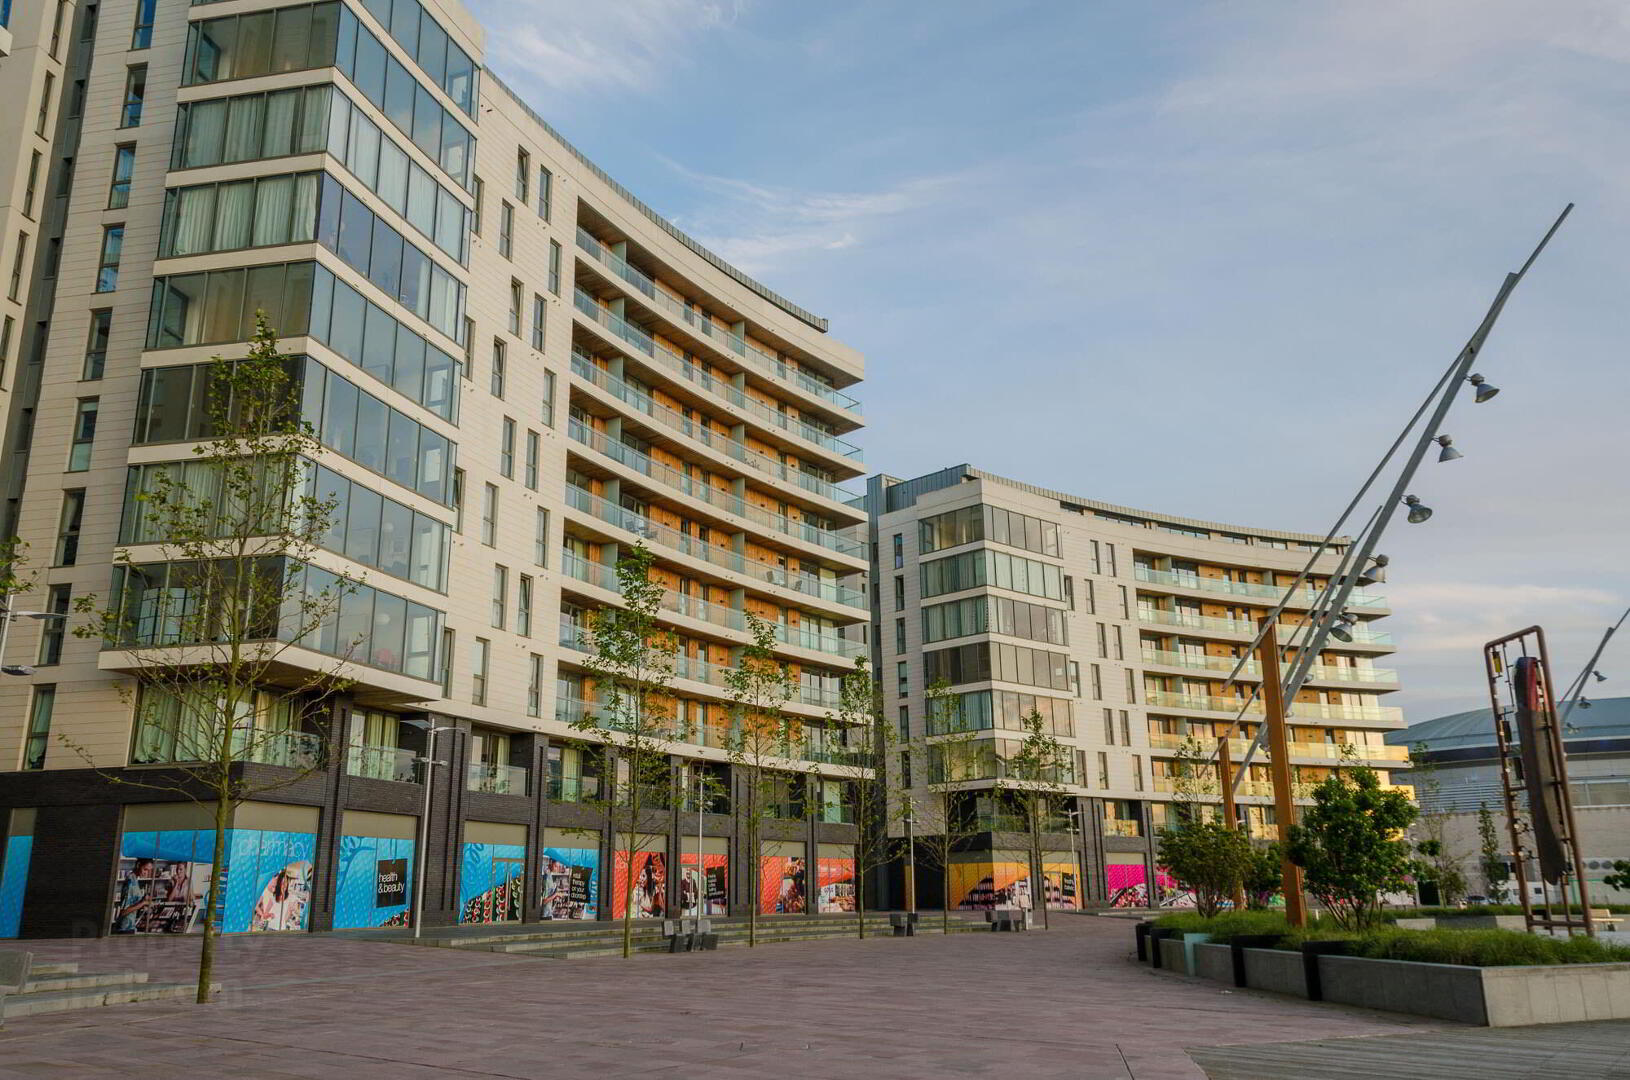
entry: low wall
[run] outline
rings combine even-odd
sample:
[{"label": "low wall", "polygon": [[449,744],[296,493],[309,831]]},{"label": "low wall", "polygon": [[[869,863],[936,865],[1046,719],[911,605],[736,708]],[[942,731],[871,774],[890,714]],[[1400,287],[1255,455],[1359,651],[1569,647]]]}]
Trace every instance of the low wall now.
[{"label": "low wall", "polygon": [[1480,971],[1488,1025],[1498,1027],[1613,1019],[1630,1019],[1630,963],[1471,969]]},{"label": "low wall", "polygon": [[1232,984],[1233,978],[1232,949],[1227,945],[1201,943],[1194,948],[1196,976]]},{"label": "low wall", "polygon": [[1269,949],[1245,949],[1244,953],[1247,987],[1304,997],[1308,996],[1301,953]]},{"label": "low wall", "polygon": [[1185,955],[1185,948],[1181,939],[1173,938],[1166,938],[1159,941],[1158,945],[1160,949],[1161,967],[1168,971],[1179,974],[1188,974]]},{"label": "low wall", "polygon": [[1323,998],[1327,1001],[1482,1025],[1488,1023],[1484,1003],[1483,974],[1487,968],[1326,955],[1318,959]]}]

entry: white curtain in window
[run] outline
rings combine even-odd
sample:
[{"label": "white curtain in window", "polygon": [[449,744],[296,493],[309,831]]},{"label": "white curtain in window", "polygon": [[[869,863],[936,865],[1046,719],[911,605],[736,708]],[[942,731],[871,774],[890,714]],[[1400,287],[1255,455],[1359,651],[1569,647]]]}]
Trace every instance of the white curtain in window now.
[{"label": "white curtain in window", "polygon": [[259,181],[255,199],[256,206],[253,239],[253,246],[263,246],[287,242],[289,238],[289,225],[294,184],[292,176],[265,177]]},{"label": "white curtain in window", "polygon": [[400,213],[404,213],[407,201],[407,189],[410,164],[408,156],[389,140],[384,140],[382,144],[378,172],[378,180],[375,190],[388,206]]},{"label": "white curtain in window", "polygon": [[264,131],[259,152],[261,157],[267,158],[285,155],[295,151],[294,136],[295,121],[300,99],[303,93],[302,89],[292,89],[267,94],[264,124]]},{"label": "white curtain in window", "polygon": [[261,94],[231,99],[223,160],[229,162],[252,160],[260,155],[260,135],[266,101]]},{"label": "white curtain in window", "polygon": [[325,86],[307,87],[303,93],[303,99],[294,151],[301,153],[318,151],[324,148],[324,139],[329,117],[329,87]]},{"label": "white curtain in window", "polygon": [[212,250],[225,251],[240,249],[249,245],[254,208],[254,181],[243,181],[218,185],[214,239]]},{"label": "white curtain in window", "polygon": [[320,173],[308,173],[295,176],[293,212],[288,239],[291,243],[314,240],[319,190]]},{"label": "white curtain in window", "polygon": [[189,106],[187,127],[181,155],[181,167],[186,168],[215,164],[221,160],[223,140],[227,109],[225,101],[197,102]]},{"label": "white curtain in window", "polygon": [[173,205],[174,217],[172,225],[170,253],[177,256],[210,251],[213,231],[216,190],[212,185],[178,189]]}]

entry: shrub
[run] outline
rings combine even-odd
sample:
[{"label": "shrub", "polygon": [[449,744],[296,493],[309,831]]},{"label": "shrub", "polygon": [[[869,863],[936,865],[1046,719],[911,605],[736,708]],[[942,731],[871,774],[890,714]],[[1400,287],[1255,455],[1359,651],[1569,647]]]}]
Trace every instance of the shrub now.
[{"label": "shrub", "polygon": [[1208,933],[1215,943],[1227,943],[1237,936],[1262,935],[1283,935],[1291,931],[1283,913],[1269,911],[1249,910],[1226,912],[1210,918],[1194,913],[1180,913],[1165,915],[1156,920],[1156,927],[1188,933]]},{"label": "shrub", "polygon": [[1326,929],[1304,930],[1286,937],[1278,948],[1297,950],[1305,942],[1340,940],[1348,942],[1348,954],[1357,957],[1481,967],[1547,965],[1630,961],[1630,946],[1616,945],[1585,937],[1555,938],[1507,930],[1439,930],[1421,931],[1386,928],[1357,933]]}]

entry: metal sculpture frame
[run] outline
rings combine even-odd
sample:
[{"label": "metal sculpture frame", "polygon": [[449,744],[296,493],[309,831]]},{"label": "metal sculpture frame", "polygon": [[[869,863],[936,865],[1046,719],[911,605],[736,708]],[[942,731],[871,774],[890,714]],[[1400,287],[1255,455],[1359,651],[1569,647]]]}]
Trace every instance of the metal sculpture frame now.
[{"label": "metal sculpture frame", "polygon": [[[1567,781],[1566,758],[1550,675],[1551,667],[1542,628],[1532,626],[1486,643],[1484,650],[1505,812],[1512,850],[1514,873],[1528,931],[1566,929],[1570,936],[1579,930],[1594,938],[1595,933],[1570,790]],[[1567,859],[1563,873],[1559,874],[1560,918],[1551,899],[1551,889],[1541,870],[1539,884],[1544,906],[1543,914],[1537,913],[1528,888],[1527,861],[1536,855],[1523,842],[1524,835],[1533,833],[1532,823],[1524,822],[1517,798],[1526,788],[1521,765],[1522,747],[1509,722],[1518,709],[1512,659],[1522,658],[1537,660],[1539,697],[1535,728],[1542,736],[1533,751],[1546,757],[1559,810],[1559,839]],[[1578,913],[1574,911],[1569,898],[1570,877],[1578,888]]]}]

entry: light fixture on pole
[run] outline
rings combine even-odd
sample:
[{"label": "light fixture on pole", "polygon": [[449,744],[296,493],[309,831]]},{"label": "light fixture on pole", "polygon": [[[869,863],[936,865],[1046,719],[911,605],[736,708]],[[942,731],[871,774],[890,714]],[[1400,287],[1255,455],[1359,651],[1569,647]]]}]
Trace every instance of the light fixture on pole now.
[{"label": "light fixture on pole", "polygon": [[424,796],[421,815],[419,819],[416,845],[417,865],[411,893],[413,938],[421,937],[425,874],[427,866],[428,824],[431,811],[433,783],[436,766],[444,763],[435,760],[436,735],[442,732],[455,732],[459,730],[456,726],[436,726],[424,719],[408,718],[401,723],[424,732],[426,737],[426,753],[414,760],[424,768],[423,777]]},{"label": "light fixture on pole", "polygon": [[1343,642],[1351,642],[1353,638],[1353,629],[1357,621],[1357,617],[1350,612],[1344,611],[1330,629],[1330,635]]},{"label": "light fixture on pole", "polygon": [[1374,584],[1385,583],[1386,579],[1385,569],[1390,563],[1389,557],[1384,554],[1378,554],[1373,557],[1372,564],[1358,573],[1356,583],[1363,588]]},{"label": "light fixture on pole", "polygon": [[1453,440],[1451,436],[1445,434],[1437,437],[1434,441],[1442,448],[1437,461],[1441,463],[1459,459],[1464,456],[1452,446]]},{"label": "light fixture on pole", "polygon": [[1593,703],[1581,694],[1577,700],[1578,707],[1586,709],[1591,708]]},{"label": "light fixture on pole", "polygon": [[[17,618],[30,618],[38,620],[53,619],[68,619],[68,612],[9,611],[0,609],[0,661],[3,659],[9,637],[10,624]],[[35,674],[35,668],[28,665],[2,665],[0,669],[0,674],[15,676],[30,676]]]},{"label": "light fixture on pole", "polygon": [[1424,505],[1418,497],[1413,495],[1406,495],[1403,502],[1410,508],[1407,515],[1407,521],[1412,524],[1420,524],[1430,519],[1433,513],[1432,509]]},{"label": "light fixture on pole", "polygon": [[1483,375],[1474,373],[1468,376],[1468,381],[1475,389],[1474,402],[1478,404],[1487,402],[1500,392],[1498,388],[1488,383]]},{"label": "light fixture on pole", "polygon": [[1592,670],[1592,674],[1598,682],[1605,682],[1608,677],[1597,671]]}]

